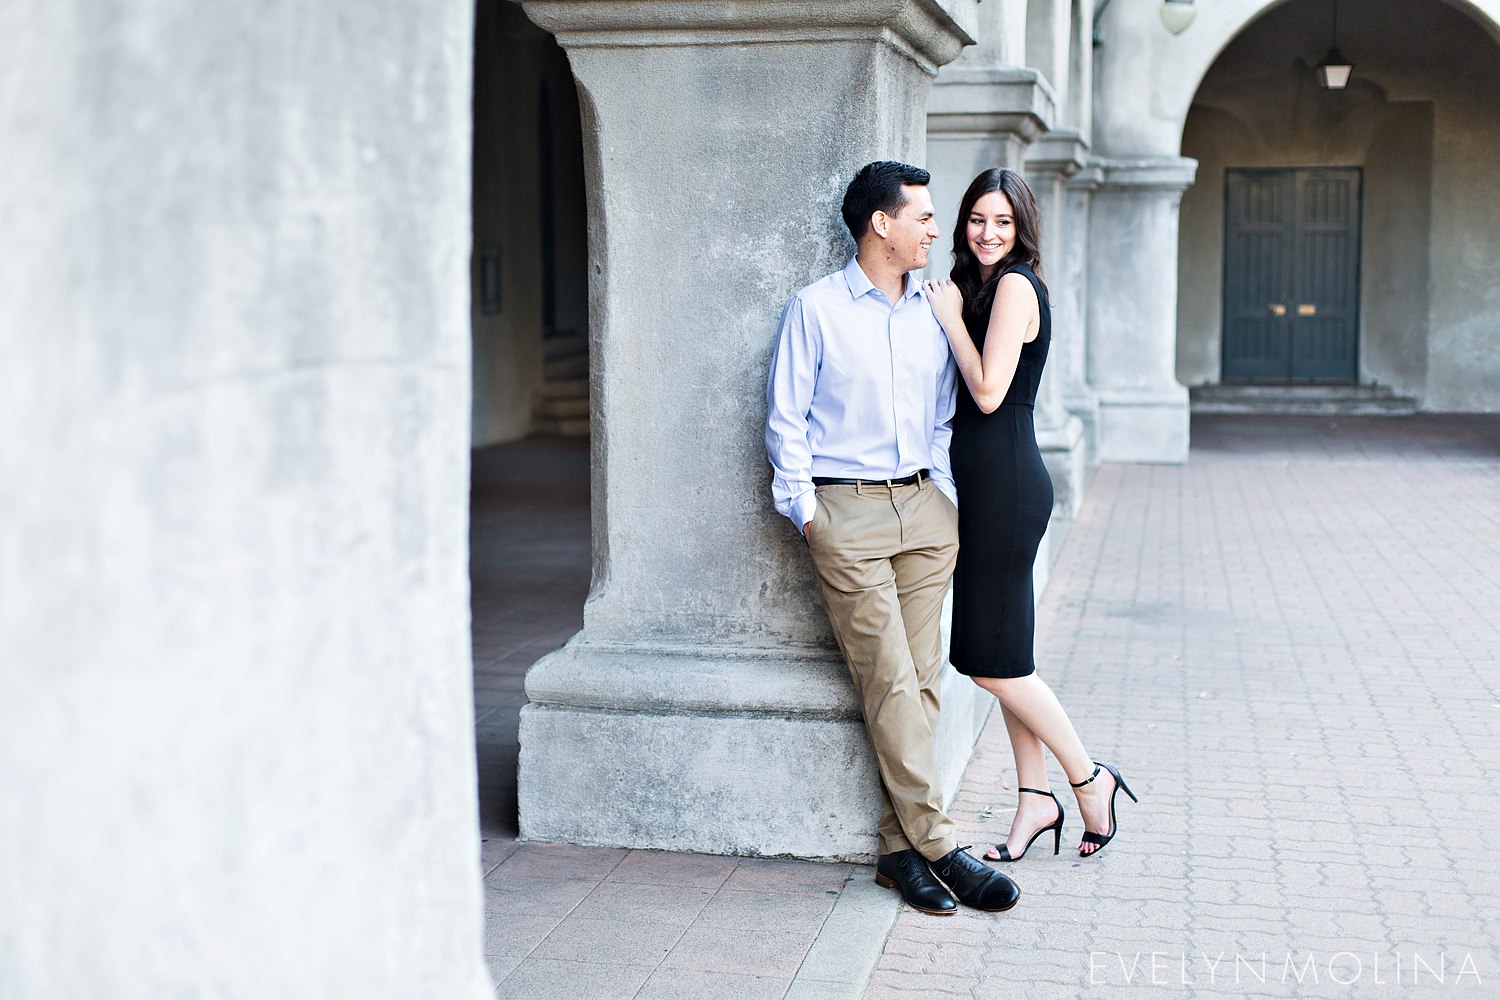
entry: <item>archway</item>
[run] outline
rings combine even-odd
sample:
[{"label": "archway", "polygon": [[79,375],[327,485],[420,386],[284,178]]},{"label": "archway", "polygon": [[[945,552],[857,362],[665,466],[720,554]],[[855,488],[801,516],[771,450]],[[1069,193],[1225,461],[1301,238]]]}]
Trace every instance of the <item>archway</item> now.
[{"label": "archway", "polygon": [[[1492,409],[1500,405],[1499,366],[1483,346],[1500,326],[1500,295],[1494,291],[1488,254],[1475,254],[1500,226],[1500,184],[1480,165],[1500,161],[1500,112],[1483,95],[1500,92],[1500,54],[1494,21],[1476,7],[1431,0],[1345,4],[1340,11],[1338,45],[1356,65],[1349,87],[1336,93],[1320,89],[1312,69],[1331,43],[1328,0],[1292,0],[1267,8],[1224,45],[1202,77],[1184,120],[1180,152],[1199,161],[1197,182],[1184,196],[1181,212],[1177,353],[1177,378],[1191,387],[1245,379],[1276,382],[1343,381],[1364,387],[1352,396],[1371,405],[1404,398],[1429,409]],[[1351,179],[1334,214],[1313,220],[1311,193],[1337,174]],[[1255,190],[1262,221],[1244,224],[1245,201],[1234,192]],[[1336,365],[1321,356],[1306,364],[1308,352],[1342,356]],[[1347,257],[1348,277],[1336,278]]]}]

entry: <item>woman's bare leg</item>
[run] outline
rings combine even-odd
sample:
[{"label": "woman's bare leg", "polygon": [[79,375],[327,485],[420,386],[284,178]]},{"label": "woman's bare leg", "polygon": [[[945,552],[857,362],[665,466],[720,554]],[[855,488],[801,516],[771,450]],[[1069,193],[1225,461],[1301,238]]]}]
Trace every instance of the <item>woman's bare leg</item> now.
[{"label": "woman's bare leg", "polygon": [[[1015,760],[1018,786],[1046,791],[1050,790],[1046,769],[1043,744],[1021,719],[1007,708],[1003,702],[1000,706],[1006,726]],[[1017,807],[1005,843],[1012,857],[1022,853],[1036,832],[1051,825],[1057,818],[1057,807],[1046,797],[1018,792]]]},{"label": "woman's bare leg", "polygon": [[[1070,783],[1085,781],[1093,773],[1094,764],[1054,692],[1036,673],[1017,678],[971,678],[1000,700],[1017,765],[1018,778],[1023,786],[1047,790],[1044,764],[1035,743],[1044,744],[1060,762]],[[1109,832],[1109,801],[1114,788],[1114,779],[1101,769],[1100,776],[1085,786],[1073,789],[1087,831],[1104,834]],[[1013,855],[1024,849],[1026,838],[1055,819],[1055,807],[1041,796],[1019,795],[1018,811],[1006,844]],[[1080,852],[1090,854],[1096,846],[1080,843]]]}]

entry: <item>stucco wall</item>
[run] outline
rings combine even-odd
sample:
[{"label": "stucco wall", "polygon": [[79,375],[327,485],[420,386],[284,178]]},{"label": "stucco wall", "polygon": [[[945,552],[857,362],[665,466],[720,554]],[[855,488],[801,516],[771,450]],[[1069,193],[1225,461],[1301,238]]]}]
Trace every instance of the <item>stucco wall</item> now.
[{"label": "stucco wall", "polygon": [[1426,393],[1430,330],[1432,238],[1434,108],[1429,102],[1386,104],[1382,122],[1372,137],[1365,156],[1360,288],[1361,308],[1359,354],[1361,381],[1389,385],[1398,392],[1421,400]]},{"label": "stucco wall", "polygon": [[485,997],[467,624],[466,531],[468,407],[467,202],[471,4],[373,1],[357,5],[8,4],[0,22],[0,407],[0,844],[0,997],[57,999]]},{"label": "stucco wall", "polygon": [[1452,80],[1445,98],[1436,102],[1432,222],[1434,237],[1426,406],[1438,410],[1500,410],[1500,268],[1495,251],[1500,226],[1500,108],[1493,96],[1500,93],[1500,49],[1488,48],[1485,65],[1465,62],[1463,76]]}]

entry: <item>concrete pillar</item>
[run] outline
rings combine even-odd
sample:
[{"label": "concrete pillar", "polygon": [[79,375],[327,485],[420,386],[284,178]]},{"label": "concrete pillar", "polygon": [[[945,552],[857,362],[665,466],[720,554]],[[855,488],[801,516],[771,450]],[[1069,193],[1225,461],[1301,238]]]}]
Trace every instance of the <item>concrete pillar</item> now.
[{"label": "concrete pillar", "polygon": [[[962,195],[973,178],[983,171],[1000,165],[1018,169],[1027,146],[1051,126],[1056,109],[1053,88],[1037,70],[1024,67],[1026,9],[1012,0],[980,6],[976,31],[978,42],[938,74],[927,116],[928,150],[927,167],[933,174],[932,193],[946,251],[951,249],[957,211]],[[949,252],[933,255],[927,273],[946,277],[952,262]]]},{"label": "concrete pillar", "polygon": [[348,5],[119,4],[87,15],[72,5],[8,5],[0,32],[0,402],[0,678],[0,998],[137,1000],[220,997],[484,1000],[494,995],[484,964],[467,572],[472,1]]},{"label": "concrete pillar", "polygon": [[1090,162],[1068,178],[1065,184],[1065,223],[1062,234],[1063,292],[1055,303],[1054,324],[1061,322],[1078,333],[1062,345],[1068,355],[1064,396],[1069,412],[1078,417],[1084,427],[1085,467],[1090,477],[1098,462],[1098,397],[1088,380],[1088,353],[1091,333],[1089,327],[1089,236],[1093,195],[1100,183],[1102,170]]},{"label": "concrete pillar", "polygon": [[1055,558],[1067,529],[1080,510],[1087,474],[1084,424],[1068,407],[1067,389],[1082,376],[1074,370],[1075,350],[1082,338],[1082,324],[1078,322],[1076,276],[1079,268],[1071,256],[1067,234],[1074,221],[1069,216],[1065,182],[1085,164],[1087,147],[1074,132],[1052,132],[1039,139],[1029,150],[1024,166],[1027,180],[1037,198],[1043,224],[1042,243],[1043,274],[1052,300],[1052,343],[1037,401],[1036,416],[1037,439],[1054,485],[1054,514],[1045,540],[1047,560]]},{"label": "concrete pillar", "polygon": [[[863,858],[873,851],[879,787],[851,683],[834,647],[799,534],[771,509],[763,436],[765,376],[781,308],[796,288],[844,265],[852,248],[837,216],[844,187],[859,165],[876,158],[924,161],[925,112],[932,76],[971,40],[973,5],[896,0],[796,4],[796,19],[766,1],[600,3],[577,0],[526,0],[524,10],[564,46],[579,83],[589,184],[595,569],[583,632],[531,670],[521,722],[520,823],[525,838],[728,853]],[[939,747],[950,789],[955,786],[987,705],[956,674]]]},{"label": "concrete pillar", "polygon": [[1187,459],[1189,436],[1188,392],[1175,378],[1176,313],[1179,205],[1183,191],[1193,182],[1197,161],[1176,156],[1144,159],[1099,161],[1103,174],[1091,206],[1088,381],[1097,392],[1100,405],[1100,457],[1102,461],[1181,463]]},{"label": "concrete pillar", "polygon": [[[968,185],[980,172],[1000,165],[1020,169],[1026,147],[1050,126],[1055,111],[1051,87],[1035,69],[991,65],[957,64],[943,69],[934,88],[926,122],[928,143],[927,168],[933,173],[932,192],[945,250],[950,249],[958,207]],[[946,276],[952,259],[945,253],[934,256],[928,272]]]}]

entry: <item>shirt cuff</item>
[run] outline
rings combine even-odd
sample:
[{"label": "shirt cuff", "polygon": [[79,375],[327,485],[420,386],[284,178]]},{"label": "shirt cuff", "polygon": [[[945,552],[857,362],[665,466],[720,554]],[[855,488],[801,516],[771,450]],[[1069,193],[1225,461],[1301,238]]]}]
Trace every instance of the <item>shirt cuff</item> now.
[{"label": "shirt cuff", "polygon": [[795,501],[794,510],[796,517],[795,525],[799,533],[803,532],[804,526],[812,521],[817,508],[816,492],[810,489]]}]

